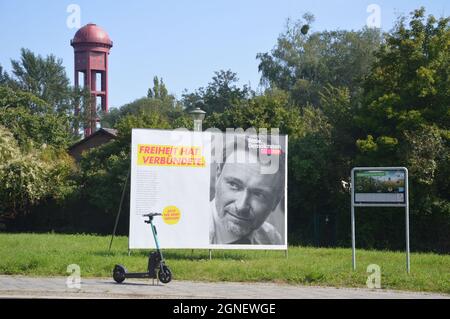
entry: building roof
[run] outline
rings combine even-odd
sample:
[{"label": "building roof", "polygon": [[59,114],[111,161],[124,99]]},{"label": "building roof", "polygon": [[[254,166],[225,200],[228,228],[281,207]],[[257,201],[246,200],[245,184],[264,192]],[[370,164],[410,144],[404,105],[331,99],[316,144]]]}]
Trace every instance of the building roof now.
[{"label": "building roof", "polygon": [[93,23],[89,23],[78,30],[75,35],[71,43],[72,46],[79,44],[100,44],[112,47],[113,43],[106,32],[100,27]]},{"label": "building roof", "polygon": [[73,149],[81,144],[85,143],[89,140],[101,134],[105,134],[109,136],[114,139],[115,138],[117,138],[117,131],[116,129],[106,128],[101,128],[92,134],[75,143],[69,147],[69,151]]}]

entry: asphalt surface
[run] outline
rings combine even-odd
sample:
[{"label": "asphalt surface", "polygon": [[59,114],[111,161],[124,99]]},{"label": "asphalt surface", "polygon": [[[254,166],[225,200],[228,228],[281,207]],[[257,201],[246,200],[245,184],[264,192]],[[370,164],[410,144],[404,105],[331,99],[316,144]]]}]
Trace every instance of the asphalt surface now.
[{"label": "asphalt surface", "polygon": [[75,287],[69,288],[66,283],[67,277],[41,277],[7,276],[1,275],[0,280],[0,298],[113,298],[186,299],[190,298],[203,299],[314,299],[428,299],[438,299],[445,298],[450,299],[450,295],[386,290],[382,289],[364,289],[317,287],[270,283],[199,282],[173,280],[168,284],[152,284],[152,280],[144,279],[127,279],[123,284],[117,284],[110,278],[82,278],[79,289]]}]

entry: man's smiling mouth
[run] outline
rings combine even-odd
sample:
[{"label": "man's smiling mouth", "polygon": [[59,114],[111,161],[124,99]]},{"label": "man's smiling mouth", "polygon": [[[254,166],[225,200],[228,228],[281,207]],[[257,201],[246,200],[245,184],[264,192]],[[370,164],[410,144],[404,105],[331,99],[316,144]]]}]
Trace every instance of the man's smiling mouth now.
[{"label": "man's smiling mouth", "polygon": [[240,220],[247,222],[250,222],[251,220],[250,218],[246,218],[235,214],[228,211],[227,210],[227,214],[228,214],[237,219]]}]

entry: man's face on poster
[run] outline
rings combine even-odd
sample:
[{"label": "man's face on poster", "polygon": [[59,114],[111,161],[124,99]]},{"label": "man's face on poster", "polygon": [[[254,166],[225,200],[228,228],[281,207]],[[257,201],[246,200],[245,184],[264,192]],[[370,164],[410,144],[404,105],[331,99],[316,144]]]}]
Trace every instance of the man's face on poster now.
[{"label": "man's face on poster", "polygon": [[[249,163],[229,163],[225,162],[221,170],[219,169],[216,184],[215,202],[217,211],[222,224],[225,229],[237,237],[242,238],[260,227],[275,208],[280,197],[281,188],[280,190],[282,176],[278,173],[272,174],[262,174],[259,162],[250,160]],[[246,151],[237,149],[236,153],[243,152],[240,154],[236,154],[238,159]],[[249,153],[248,156],[256,156]]]}]

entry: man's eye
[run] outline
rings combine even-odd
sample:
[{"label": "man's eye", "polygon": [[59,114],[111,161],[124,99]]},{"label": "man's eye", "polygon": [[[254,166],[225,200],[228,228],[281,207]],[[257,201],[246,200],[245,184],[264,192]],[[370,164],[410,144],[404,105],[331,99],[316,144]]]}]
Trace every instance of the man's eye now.
[{"label": "man's eye", "polygon": [[257,191],[252,193],[254,194],[253,195],[258,198],[260,199],[264,199],[266,198],[265,193]]},{"label": "man's eye", "polygon": [[240,186],[238,183],[231,181],[226,182],[228,183],[229,187],[233,190],[237,190],[241,187]]}]

